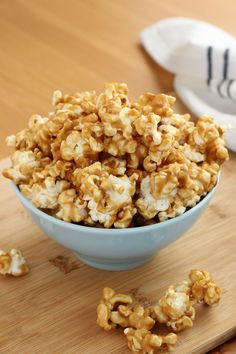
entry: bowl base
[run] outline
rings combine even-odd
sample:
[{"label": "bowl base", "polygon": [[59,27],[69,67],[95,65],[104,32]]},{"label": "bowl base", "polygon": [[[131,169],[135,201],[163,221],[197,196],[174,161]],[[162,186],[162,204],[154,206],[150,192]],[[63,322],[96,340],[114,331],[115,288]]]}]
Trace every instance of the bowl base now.
[{"label": "bowl base", "polygon": [[136,259],[131,261],[126,259],[122,260],[123,259],[117,260],[107,260],[107,262],[96,258],[86,257],[88,256],[82,256],[78,253],[75,252],[76,256],[80,259],[81,262],[95,268],[104,270],[115,271],[126,270],[135,268],[145,264],[153,259],[153,255],[148,257]]}]

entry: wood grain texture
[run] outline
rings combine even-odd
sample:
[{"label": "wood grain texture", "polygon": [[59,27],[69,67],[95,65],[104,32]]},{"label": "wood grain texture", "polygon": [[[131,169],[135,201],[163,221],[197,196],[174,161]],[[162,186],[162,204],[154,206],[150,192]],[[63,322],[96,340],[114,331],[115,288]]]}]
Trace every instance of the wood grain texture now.
[{"label": "wood grain texture", "polygon": [[[126,292],[137,287],[140,299],[149,299],[152,303],[161,297],[167,286],[185,279],[189,270],[195,266],[211,272],[216,282],[222,287],[223,293],[220,304],[212,307],[199,306],[193,328],[180,334],[175,354],[202,354],[227,340],[236,333],[236,309],[235,302],[236,284],[235,197],[236,157],[232,156],[230,162],[225,165],[219,187],[211,204],[205,213],[190,231],[179,240],[159,253],[152,262],[144,266],[130,271],[110,272],[94,269],[80,263],[71,252],[47,238],[30,219],[19,202],[5,179],[0,178],[0,226],[0,248],[7,249],[14,247],[21,249],[29,263],[31,270],[27,276],[20,278],[0,277],[0,301],[1,305],[0,328],[0,353],[63,354],[129,354],[122,330],[105,332],[96,325],[96,306],[100,298],[101,290],[104,286],[109,286],[120,292]],[[72,263],[71,272],[65,273],[49,261],[60,255],[67,258],[66,262]],[[0,164],[0,170],[10,162],[4,159]]]}]

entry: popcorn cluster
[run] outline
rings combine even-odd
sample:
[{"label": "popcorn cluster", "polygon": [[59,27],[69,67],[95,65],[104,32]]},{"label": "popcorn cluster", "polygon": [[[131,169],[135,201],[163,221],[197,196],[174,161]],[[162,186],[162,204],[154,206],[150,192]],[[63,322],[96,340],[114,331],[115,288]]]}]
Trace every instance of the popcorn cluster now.
[{"label": "popcorn cluster", "polygon": [[114,290],[110,288],[106,287],[103,290],[102,297],[101,301],[97,308],[97,322],[99,326],[106,330],[109,330],[116,327],[118,325],[124,328],[128,327],[132,327],[138,329],[145,328],[143,329],[150,330],[154,326],[155,322],[149,315],[149,309],[144,309],[141,305],[132,306],[128,306],[133,304],[133,300],[130,295],[120,294],[116,294]]},{"label": "popcorn cluster", "polygon": [[183,281],[176,286],[171,285],[167,290],[165,294],[159,301],[158,305],[146,307],[134,304],[133,298],[129,295],[123,294],[116,294],[113,289],[106,287],[103,289],[102,296],[100,303],[97,307],[97,324],[107,331],[119,326],[125,328],[124,333],[128,342],[128,346],[133,354],[137,353],[144,354],[152,354],[158,350],[172,351],[176,343],[178,338],[174,332],[163,336],[151,332],[154,326],[159,323],[164,324],[175,332],[179,332],[185,329],[193,326],[193,321],[195,317],[195,310],[194,306],[199,302],[203,302],[210,306],[220,301],[221,294],[221,290],[213,281],[211,276],[208,272],[196,269],[189,271],[189,281]]},{"label": "popcorn cluster", "polygon": [[166,351],[173,351],[178,338],[176,334],[170,333],[164,336],[154,334],[149,331],[145,329],[138,329],[136,330],[132,328],[126,328],[124,331],[128,342],[128,346],[132,353],[153,354],[156,349],[163,349]]},{"label": "popcorn cluster", "polygon": [[93,226],[123,228],[161,221],[183,214],[187,208],[192,207],[214,187],[221,164],[228,159],[228,152],[224,145],[224,132],[222,127],[216,125],[211,116],[201,116],[195,125],[188,114],[181,115],[174,112],[172,108],[175,98],[162,94],[145,93],[135,102],[130,102],[127,95],[128,91],[126,84],[118,83],[105,84],[105,91],[98,95],[93,91],[64,95],[59,91],[53,92],[53,103],[54,109],[46,118],[35,114],[29,119],[28,128],[8,137],[6,143],[16,149],[12,157],[12,167],[5,169],[3,175],[18,184],[22,193],[38,207],[65,221],[80,223]]},{"label": "popcorn cluster", "polygon": [[196,303],[195,298],[192,299],[191,294],[191,289],[189,286],[188,282],[184,281],[176,286],[170,286],[163,297],[159,301],[159,305],[153,307],[152,312],[153,317],[160,323],[164,323],[169,327],[176,332],[178,332],[182,330],[193,326],[193,321],[195,317],[195,308],[192,306]]},{"label": "popcorn cluster", "polygon": [[21,276],[27,274],[29,271],[29,267],[28,267],[24,258],[19,250],[13,249],[8,252],[7,252],[0,250],[0,274],[2,275],[6,275]]}]

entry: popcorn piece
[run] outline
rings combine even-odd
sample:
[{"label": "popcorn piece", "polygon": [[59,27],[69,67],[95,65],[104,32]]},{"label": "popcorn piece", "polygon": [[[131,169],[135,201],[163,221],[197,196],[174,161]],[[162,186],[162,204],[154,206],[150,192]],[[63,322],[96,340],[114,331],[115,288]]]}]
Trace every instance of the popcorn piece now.
[{"label": "popcorn piece", "polygon": [[[104,225],[104,227],[108,228],[112,226],[116,219],[116,209],[111,206],[105,206],[101,203],[102,204],[99,204],[93,199],[88,198],[88,202],[89,214],[93,222],[98,222]],[[87,198],[87,197],[88,196],[84,197]]]},{"label": "popcorn piece", "polygon": [[17,135],[11,135],[6,138],[6,142],[9,147],[10,147],[24,151],[25,150],[34,150],[32,149],[36,148],[36,144],[34,140],[33,135],[29,129],[25,129],[15,134]]},{"label": "popcorn piece", "polygon": [[28,125],[30,133],[32,134],[33,138],[33,140],[46,156],[50,154],[50,132],[47,126],[47,124],[49,120],[47,117],[43,117],[39,115],[34,115],[30,117]]},{"label": "popcorn piece", "polygon": [[201,152],[205,150],[206,154],[207,160],[222,163],[228,159],[228,151],[224,146],[224,142],[223,137],[224,131],[220,126],[215,125],[213,117],[205,115],[202,115],[198,120],[194,128],[189,136],[189,144],[194,146]]},{"label": "popcorn piece", "polygon": [[12,135],[7,136],[6,141],[7,146],[15,148],[16,146],[16,136],[12,134]]},{"label": "popcorn piece", "polygon": [[[99,115],[104,124],[105,128],[105,134],[108,136],[113,136],[123,125],[122,120],[122,116],[119,116],[120,112],[128,103],[128,99],[127,95],[128,89],[126,84],[113,83],[105,84],[105,92],[99,95],[96,102]],[[135,108],[131,114],[135,113]],[[130,122],[125,122],[128,123]]]},{"label": "popcorn piece", "polygon": [[55,209],[58,205],[58,198],[60,193],[65,190],[69,188],[70,183],[64,180],[56,181],[56,179],[52,177],[46,177],[44,181],[38,183],[34,183],[32,186],[26,185],[20,185],[20,190],[36,207],[44,209]]},{"label": "popcorn piece", "polygon": [[29,129],[34,133],[45,124],[50,120],[46,117],[43,117],[37,114],[36,115],[32,115],[29,120],[28,125]]},{"label": "popcorn piece", "polygon": [[138,209],[139,213],[147,219],[150,219],[156,216],[158,212],[164,211],[168,209],[170,205],[171,198],[171,194],[175,189],[177,185],[178,181],[175,176],[171,177],[166,173],[162,172],[158,173],[153,172],[150,176],[146,176],[141,182],[140,193],[141,198],[137,200],[136,205]]},{"label": "popcorn piece", "polygon": [[136,305],[132,310],[129,316],[129,327],[140,329],[143,328],[149,330],[155,325],[155,321],[150,317],[150,311],[147,307],[145,310],[142,306],[139,305]]},{"label": "popcorn piece", "polygon": [[160,145],[162,140],[162,135],[160,131],[158,131],[158,123],[160,122],[161,118],[161,117],[153,113],[149,113],[147,116],[143,115],[142,115],[135,120],[134,125],[136,130],[139,135],[143,136],[144,140],[144,141],[147,145],[147,146],[151,143],[155,145]]},{"label": "popcorn piece", "polygon": [[117,218],[115,222],[114,223],[114,227],[119,228],[125,228],[129,227],[132,221],[133,217],[137,212],[137,209],[131,205],[127,205],[129,206],[126,206],[117,214]]},{"label": "popcorn piece", "polygon": [[143,328],[147,330],[149,330],[155,325],[155,321],[150,317],[150,313],[149,309],[144,309],[141,305],[137,305],[133,307],[129,307],[124,305],[119,305],[116,311],[111,311],[111,314],[110,318],[112,322],[113,323],[120,326],[124,328],[127,327],[132,327],[137,329],[141,329]]},{"label": "popcorn piece", "polygon": [[52,99],[52,105],[55,106],[61,101],[62,97],[62,92],[60,90],[56,90],[53,92]]},{"label": "popcorn piece", "polygon": [[[151,219],[157,215],[160,221],[167,220],[168,218],[175,217],[184,213],[187,207],[193,207],[200,199],[203,196],[214,187],[217,177],[217,171],[219,168],[218,164],[212,168],[207,162],[204,162],[201,167],[188,160],[184,161],[185,158],[182,155],[184,163],[172,163],[160,168],[160,170],[152,173],[143,179],[141,183],[140,194],[141,198],[138,199],[136,203],[139,213],[147,219]],[[165,201],[162,208],[158,203]],[[183,153],[179,150],[180,155]]]},{"label": "popcorn piece", "polygon": [[130,223],[134,214],[136,211],[132,203],[132,197],[135,192],[135,188],[136,176],[135,175],[128,177],[126,175],[119,177],[108,174],[102,167],[101,163],[96,163],[87,168],[75,170],[74,177],[76,185],[80,191],[84,194],[82,199],[89,202],[88,203],[89,214],[93,222],[98,222],[102,224],[106,227],[110,227],[117,219],[117,226],[124,227]]},{"label": "popcorn piece", "polygon": [[135,191],[135,181],[131,182],[131,176],[130,178],[126,176],[118,177],[109,174],[108,178],[103,180],[101,184],[101,188],[106,192],[107,199],[107,203],[110,204],[115,205],[120,208],[128,204],[128,203],[132,202],[132,198],[130,198],[134,195]]},{"label": "popcorn piece", "polygon": [[129,295],[119,294],[115,294],[114,290],[107,288],[103,288],[103,295],[100,303],[97,308],[97,321],[98,325],[107,330],[114,328],[118,325],[124,328],[129,327],[150,329],[154,326],[155,322],[150,316],[150,312],[149,309],[144,309],[141,305],[131,306],[133,301]]},{"label": "popcorn piece", "polygon": [[138,104],[146,111],[148,106],[149,107],[150,107],[152,111],[156,114],[161,116],[168,117],[172,115],[173,114],[173,110],[171,108],[175,101],[175,98],[171,96],[168,96],[164,94],[157,94],[157,95],[150,93],[145,93],[145,94],[139,97]]},{"label": "popcorn piece", "polygon": [[80,130],[81,128],[81,137],[89,144],[92,151],[95,152],[99,152],[103,151],[104,147],[103,140],[104,128],[97,114],[93,113],[86,116],[86,118],[82,116],[78,120],[78,124],[73,128],[76,130]]},{"label": "popcorn piece", "polygon": [[103,195],[103,194],[100,188],[101,179],[102,175],[108,176],[107,172],[102,170],[102,166],[100,162],[96,162],[89,166],[82,169],[83,168],[77,168],[73,173],[72,178],[72,182],[78,190],[82,193],[83,193],[83,199],[86,200],[94,199],[96,203],[97,202],[98,202],[102,199]]},{"label": "popcorn piece", "polygon": [[141,198],[137,200],[136,205],[138,209],[139,213],[147,219],[149,219],[154,218],[159,211],[163,211],[168,209],[169,205],[169,203],[168,199],[164,199],[156,200],[153,196],[151,192],[151,188],[150,177],[148,176],[142,180],[141,184],[140,195],[141,193]]},{"label": "popcorn piece", "polygon": [[204,155],[198,152],[193,149],[190,149],[192,148],[188,145],[186,143],[184,146],[184,154],[187,159],[194,162],[198,163],[204,161]]},{"label": "popcorn piece", "polygon": [[116,309],[117,305],[121,306],[121,304],[125,305],[130,304],[132,304],[133,300],[132,300],[131,296],[122,294],[116,294],[114,290],[110,288],[106,287],[103,289],[101,301],[97,308],[97,323],[98,325],[106,330],[109,330],[116,327],[116,323],[115,325],[111,320],[111,315],[112,311]]},{"label": "popcorn piece", "polygon": [[137,142],[134,138],[127,139],[123,137],[123,136],[119,131],[118,133],[111,137],[105,137],[104,140],[104,151],[108,153],[113,156],[123,156],[127,153],[131,154],[135,152],[137,148],[138,143]]},{"label": "popcorn piece", "polygon": [[13,249],[9,252],[5,252],[1,250],[0,251],[0,274],[5,275],[9,274],[10,275],[17,276],[21,276],[27,274],[29,271],[29,269],[24,258],[19,250]]},{"label": "popcorn piece", "polygon": [[73,173],[76,167],[74,163],[70,162],[66,162],[62,160],[57,160],[57,161],[47,165],[43,171],[40,172],[42,173],[45,171],[46,174],[45,177],[48,176],[54,177],[55,178],[60,177],[61,179],[65,179],[69,181],[71,180],[72,176]]},{"label": "popcorn piece", "polygon": [[99,111],[99,115],[101,119],[104,124],[104,131],[105,135],[109,137],[115,135],[119,132],[122,132],[123,137],[127,139],[132,138],[132,134],[133,130],[132,124],[135,120],[140,114],[136,109],[127,107],[122,107],[122,102],[120,102],[120,106],[117,102],[110,100],[108,105],[108,109],[104,106],[100,106]]},{"label": "popcorn piece", "polygon": [[194,302],[190,298],[190,292],[189,288],[186,284],[181,283],[175,287],[170,285],[165,295],[159,300],[159,305],[153,307],[153,316],[158,322],[163,323],[172,328],[176,333],[186,328],[193,326],[193,320],[195,317],[195,310],[193,306]]},{"label": "popcorn piece", "polygon": [[123,331],[128,341],[128,346],[132,353],[149,354],[153,354],[158,349],[165,349],[168,351],[173,351],[173,347],[177,341],[177,335],[173,333],[169,333],[168,335],[164,336],[160,336],[152,333],[144,328],[140,329],[127,328]]},{"label": "popcorn piece", "polygon": [[110,174],[117,176],[121,176],[125,174],[126,170],[126,160],[120,158],[110,157],[108,158],[103,160],[102,163],[102,168]]},{"label": "popcorn piece", "polygon": [[55,108],[56,112],[61,111],[67,111],[72,112],[78,116],[81,116],[83,113],[88,114],[96,112],[96,104],[97,96],[95,91],[84,91],[86,92],[76,93],[73,95],[67,95],[69,94],[64,95],[55,101],[56,105]]},{"label": "popcorn piece", "polygon": [[72,132],[72,133],[68,135],[65,141],[62,141],[60,151],[61,149],[61,155],[64,160],[69,161],[74,160],[78,166],[84,167],[88,165],[93,161],[97,160],[97,153],[93,151],[92,150],[90,146],[81,136],[79,132],[75,131]]},{"label": "popcorn piece", "polygon": [[117,95],[121,100],[127,96],[128,92],[128,88],[126,83],[120,83],[115,82],[111,83],[106,83],[105,86],[105,94],[110,98],[112,98],[112,96]]},{"label": "popcorn piece", "polygon": [[130,168],[136,169],[143,164],[144,159],[147,157],[148,153],[148,148],[138,139],[137,138],[138,143],[136,147],[136,149],[134,153],[132,153],[128,154],[127,159],[127,166]]},{"label": "popcorn piece", "polygon": [[65,221],[72,222],[79,222],[83,220],[87,217],[87,208],[86,210],[87,203],[84,201],[80,200],[74,189],[68,189],[60,194],[58,198],[59,210],[56,214],[57,217]]},{"label": "popcorn piece", "polygon": [[221,289],[214,283],[210,274],[206,271],[196,270],[198,269],[194,269],[190,271],[189,275],[191,290],[191,296],[199,302],[204,301],[207,305],[212,305],[220,301],[221,295]]},{"label": "popcorn piece", "polygon": [[39,166],[40,163],[37,156],[36,156],[34,152],[30,151],[22,151],[16,150],[12,156],[12,167],[8,168],[3,171],[3,175],[8,178],[12,180],[15,184],[26,182],[29,180],[32,174],[34,169]]},{"label": "popcorn piece", "polygon": [[[126,218],[126,221],[131,222],[133,214],[137,211],[132,205],[132,197],[135,192],[135,181],[132,183],[130,178],[126,176],[118,177],[111,175],[107,177],[102,178],[100,187],[103,192],[105,200],[101,200],[99,204],[94,203],[93,199],[89,200],[88,206],[90,210],[90,215],[94,221],[99,221],[100,223],[104,223],[104,227],[108,227],[112,219],[114,223],[117,216],[124,221]],[[129,206],[129,212],[125,214],[124,208]],[[122,214],[118,214],[121,210]],[[119,220],[120,224],[123,221]]]},{"label": "popcorn piece", "polygon": [[[168,209],[165,211],[159,212],[158,215],[159,220],[162,221],[168,220],[169,218],[173,218],[181,215],[186,211],[186,207],[184,206],[183,202],[180,198],[176,197],[174,197],[172,202]],[[187,203],[190,207],[190,203],[194,206],[200,199],[200,197],[196,195],[194,199],[193,197],[190,202],[189,200]]]}]

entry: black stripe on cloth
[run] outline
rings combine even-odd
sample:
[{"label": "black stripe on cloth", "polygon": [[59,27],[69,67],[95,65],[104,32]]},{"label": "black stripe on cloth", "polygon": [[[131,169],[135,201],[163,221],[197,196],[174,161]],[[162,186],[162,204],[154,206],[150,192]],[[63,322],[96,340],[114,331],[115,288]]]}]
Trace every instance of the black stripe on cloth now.
[{"label": "black stripe on cloth", "polygon": [[222,79],[217,86],[217,90],[219,95],[223,98],[227,97],[223,95],[221,91],[222,84],[225,82],[225,79]]},{"label": "black stripe on cloth", "polygon": [[221,80],[217,86],[217,90],[219,95],[223,98],[226,98],[228,94],[228,91],[226,90],[227,95],[226,96],[224,95],[223,94],[221,90],[223,83],[228,79],[228,75],[229,57],[229,49],[227,49],[224,51],[223,60],[223,74],[222,72],[223,79]]},{"label": "black stripe on cloth", "polygon": [[228,78],[228,74],[229,58],[229,49],[226,49],[224,53],[224,58],[223,73],[223,78],[226,80]]},{"label": "black stripe on cloth", "polygon": [[208,77],[207,80],[207,84],[209,87],[212,77],[212,53],[213,49],[212,46],[209,46],[207,49],[207,73]]},{"label": "black stripe on cloth", "polygon": [[229,80],[226,91],[229,98],[233,99],[233,98],[230,91],[231,86],[234,81],[232,78],[231,80]]}]

